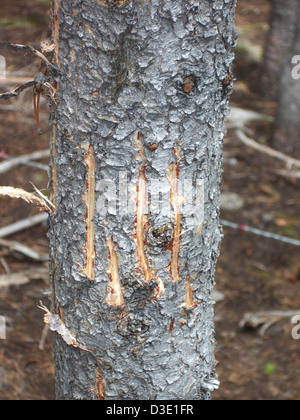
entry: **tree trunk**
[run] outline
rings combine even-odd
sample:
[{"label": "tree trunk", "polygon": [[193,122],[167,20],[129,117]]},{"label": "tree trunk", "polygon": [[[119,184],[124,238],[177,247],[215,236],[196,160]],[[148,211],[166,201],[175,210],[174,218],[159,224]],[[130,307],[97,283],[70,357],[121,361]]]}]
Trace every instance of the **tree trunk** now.
[{"label": "tree trunk", "polygon": [[228,113],[228,98],[231,88],[232,47],[235,43],[234,18],[235,1],[211,0],[151,0],[52,0],[53,17],[54,62],[52,69],[53,87],[57,89],[52,110],[52,200],[56,207],[56,212],[50,223],[51,272],[53,284],[53,311],[45,317],[55,335],[56,382],[58,399],[100,400],[107,399],[210,399],[210,393],[217,385],[214,363],[213,284],[221,237],[219,209],[224,121]]},{"label": "tree trunk", "polygon": [[292,39],[292,45],[289,51],[289,55],[284,67],[281,77],[278,98],[278,105],[273,142],[273,146],[277,149],[285,153],[294,157],[300,158],[300,136],[299,132],[300,110],[300,73],[299,69],[300,55],[300,4],[298,7],[298,13],[295,9],[295,14],[297,18],[297,24]]},{"label": "tree trunk", "polygon": [[270,28],[266,43],[265,53],[261,79],[261,83],[262,91],[266,99],[277,101],[278,97],[279,87],[282,73],[289,59],[297,24],[297,10],[299,10],[299,0],[272,0],[272,6],[270,20]]}]

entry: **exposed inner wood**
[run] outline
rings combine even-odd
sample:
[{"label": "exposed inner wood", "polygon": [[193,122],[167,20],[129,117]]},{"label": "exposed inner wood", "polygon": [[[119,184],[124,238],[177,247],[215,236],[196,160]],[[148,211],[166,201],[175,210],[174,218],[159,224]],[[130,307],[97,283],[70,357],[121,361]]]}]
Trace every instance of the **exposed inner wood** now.
[{"label": "exposed inner wood", "polygon": [[95,183],[96,179],[95,174],[96,170],[94,150],[92,145],[87,146],[87,152],[85,155],[85,163],[87,168],[86,183],[87,188],[84,200],[86,204],[86,244],[85,248],[86,254],[86,265],[83,271],[90,280],[94,280],[95,278],[94,268],[96,251],[95,250],[95,227],[94,220],[96,204],[95,195]]},{"label": "exposed inner wood", "polygon": [[197,304],[194,300],[194,293],[192,289],[191,282],[191,280],[189,276],[188,275],[185,284],[185,291],[184,304],[181,306],[188,309],[196,308]]},{"label": "exposed inner wood", "polygon": [[134,140],[138,148],[139,152],[139,157],[142,162],[140,166],[138,183],[137,190],[137,210],[136,229],[137,249],[138,261],[141,268],[145,276],[145,282],[150,283],[151,279],[155,277],[155,271],[151,268],[146,254],[145,247],[145,232],[146,228],[149,223],[147,213],[148,200],[147,183],[148,181],[146,177],[147,160],[145,154],[143,144],[143,136],[141,132],[134,135]]},{"label": "exposed inner wood", "polygon": [[118,307],[124,305],[124,298],[122,289],[121,284],[119,269],[119,259],[117,253],[115,249],[118,245],[114,242],[112,237],[108,237],[108,247],[110,263],[109,271],[110,277],[110,283],[108,287],[107,292],[106,302],[111,306],[116,306]]},{"label": "exposed inner wood", "polygon": [[54,51],[53,60],[58,66],[59,64],[59,16],[58,16],[60,5],[60,0],[54,0],[53,7],[53,19],[52,28],[54,47]]},{"label": "exposed inner wood", "polygon": [[181,207],[182,201],[180,196],[179,198],[179,176],[180,154],[179,149],[175,147],[174,151],[176,155],[177,159],[177,164],[173,163],[172,162],[167,173],[167,177],[171,187],[170,192],[170,199],[174,212],[174,222],[175,222],[173,238],[171,242],[171,253],[170,274],[173,281],[174,282],[180,281],[182,279],[180,273],[180,253],[181,241],[182,229],[181,224],[182,220]]},{"label": "exposed inner wood", "polygon": [[156,291],[151,300],[159,299],[165,292],[164,282],[158,277],[155,269],[151,268],[151,265],[146,254],[146,247],[145,240],[146,230],[149,226],[149,220],[147,215],[148,205],[148,196],[147,185],[148,181],[146,175],[147,164],[148,164],[143,145],[143,134],[140,132],[134,135],[134,140],[138,148],[141,162],[139,173],[139,179],[137,189],[137,208],[136,231],[137,249],[138,263],[145,277],[145,283],[150,283],[152,279],[156,281],[157,284]]},{"label": "exposed inner wood", "polygon": [[52,164],[51,169],[52,173],[51,186],[51,200],[56,209],[56,201],[57,181],[57,170],[55,164],[55,159],[57,154],[56,143],[57,139],[56,138],[56,126],[54,122],[52,125]]},{"label": "exposed inner wood", "polygon": [[146,254],[145,247],[145,229],[148,223],[148,218],[145,213],[147,208],[148,203],[147,196],[147,179],[145,173],[146,168],[143,164],[140,169],[139,176],[139,183],[137,189],[137,218],[136,225],[137,247],[137,251],[139,264],[142,269],[145,276],[145,282],[150,283],[151,279],[155,277],[155,271],[151,268]]},{"label": "exposed inner wood", "polygon": [[105,398],[105,393],[106,385],[101,372],[99,368],[96,368],[96,381],[97,397],[98,401],[104,400]]}]

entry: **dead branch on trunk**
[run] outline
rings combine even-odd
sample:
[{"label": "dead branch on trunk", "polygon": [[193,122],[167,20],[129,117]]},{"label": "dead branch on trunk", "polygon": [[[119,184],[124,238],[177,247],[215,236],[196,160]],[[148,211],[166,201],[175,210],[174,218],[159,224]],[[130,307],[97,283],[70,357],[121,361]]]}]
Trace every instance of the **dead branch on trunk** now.
[{"label": "dead branch on trunk", "polygon": [[8,99],[16,97],[25,90],[29,88],[33,87],[37,84],[36,83],[35,81],[30,81],[30,82],[23,84],[19,86],[13,90],[9,92],[7,92],[0,94],[0,100],[3,99]]},{"label": "dead branch on trunk", "polygon": [[[50,203],[46,196],[45,198],[42,193],[39,192],[39,194],[30,193],[22,189],[8,186],[2,186],[4,187],[0,187],[0,195],[3,195],[8,196],[11,198],[19,198],[30,204],[35,204],[39,206],[42,210],[45,210],[53,214],[54,204]],[[49,208],[49,203],[51,204]]]},{"label": "dead branch on trunk", "polygon": [[30,53],[34,55],[40,59],[50,68],[51,64],[47,58],[39,51],[34,48],[34,47],[22,45],[20,44],[14,44],[10,42],[0,42],[0,49],[7,49],[13,51],[21,51],[25,53]]}]

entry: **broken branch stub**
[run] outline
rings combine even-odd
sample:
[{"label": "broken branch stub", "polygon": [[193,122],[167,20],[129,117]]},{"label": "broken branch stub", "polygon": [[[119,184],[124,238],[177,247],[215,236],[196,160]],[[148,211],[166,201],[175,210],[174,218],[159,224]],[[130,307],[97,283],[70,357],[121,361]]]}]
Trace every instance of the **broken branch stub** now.
[{"label": "broken branch stub", "polygon": [[11,198],[16,198],[21,199],[28,203],[38,205],[43,210],[50,212],[50,214],[53,214],[53,209],[51,209],[47,203],[46,196],[45,199],[32,193],[30,193],[22,189],[6,186],[2,187],[0,187],[0,195],[3,195],[8,196]]}]

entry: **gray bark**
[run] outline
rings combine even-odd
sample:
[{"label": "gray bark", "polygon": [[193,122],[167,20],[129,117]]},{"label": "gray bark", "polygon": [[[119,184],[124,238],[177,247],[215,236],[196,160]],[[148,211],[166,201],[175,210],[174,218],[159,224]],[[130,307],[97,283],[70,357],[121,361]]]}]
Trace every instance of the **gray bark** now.
[{"label": "gray bark", "polygon": [[[53,309],[45,318],[55,333],[55,353],[57,399],[146,399],[208,399],[217,382],[214,370],[214,332],[212,295],[215,269],[222,235],[219,220],[219,202],[222,168],[222,154],[224,121],[228,113],[228,98],[231,88],[232,47],[235,43],[234,16],[235,0],[155,0],[149,1],[53,0],[53,35],[55,47],[52,71],[53,85],[58,89],[56,103],[52,108],[52,200],[56,207],[55,217],[51,219],[49,237],[52,263]],[[204,220],[193,224],[197,217],[182,215],[177,179],[203,180],[204,184]],[[169,187],[170,212],[155,212],[151,207],[148,215],[141,214],[147,203],[146,188],[150,189],[152,180],[159,180]],[[115,211],[113,205],[126,195],[125,174],[133,187],[129,191],[138,205],[135,212]],[[103,199],[103,180],[115,180],[117,201],[111,188],[107,196],[111,205],[106,215],[103,210],[108,200]]]},{"label": "gray bark", "polygon": [[277,101],[278,99],[279,87],[283,71],[290,57],[290,53],[293,43],[296,28],[298,21],[299,0],[272,0],[272,6],[270,20],[270,28],[266,43],[264,59],[261,80],[261,86],[264,97],[270,100]]}]

